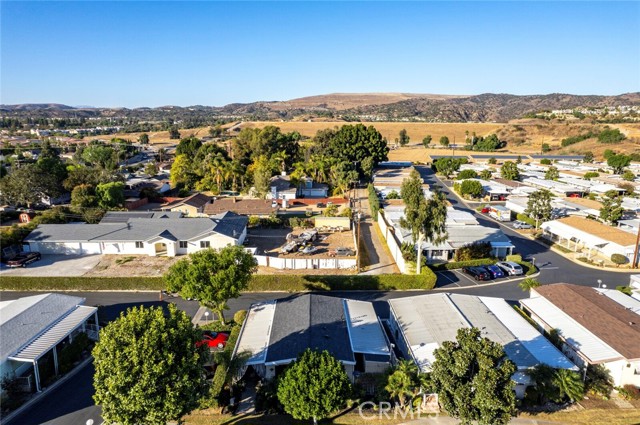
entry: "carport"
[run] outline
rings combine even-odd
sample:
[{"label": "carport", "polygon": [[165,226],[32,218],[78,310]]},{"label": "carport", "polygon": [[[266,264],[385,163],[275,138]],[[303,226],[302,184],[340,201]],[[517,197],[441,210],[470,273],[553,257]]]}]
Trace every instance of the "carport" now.
[{"label": "carport", "polygon": [[[53,349],[53,355],[55,374],[58,375],[59,371],[59,367],[57,345],[62,342],[68,337],[71,343],[75,331],[81,328],[82,332],[86,332],[90,339],[97,340],[98,336],[99,327],[96,307],[81,306],[77,306],[72,311],[59,321],[39,335],[19,350],[15,355],[8,357],[8,360],[19,362],[33,363],[36,391],[41,392],[41,386],[38,360]],[[96,325],[86,323],[92,316]]]}]

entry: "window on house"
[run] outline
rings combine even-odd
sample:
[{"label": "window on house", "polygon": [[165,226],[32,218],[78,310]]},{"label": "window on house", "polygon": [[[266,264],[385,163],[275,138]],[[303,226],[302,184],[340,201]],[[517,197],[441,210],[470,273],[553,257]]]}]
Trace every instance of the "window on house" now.
[{"label": "window on house", "polygon": [[179,248],[185,248],[185,250],[188,246],[188,242],[186,241],[180,241],[179,244]]},{"label": "window on house", "polygon": [[135,243],[135,247],[139,249],[144,248],[144,245],[142,241],[136,241]]},{"label": "window on house", "polygon": [[200,241],[200,248],[209,248],[210,246],[210,241]]}]

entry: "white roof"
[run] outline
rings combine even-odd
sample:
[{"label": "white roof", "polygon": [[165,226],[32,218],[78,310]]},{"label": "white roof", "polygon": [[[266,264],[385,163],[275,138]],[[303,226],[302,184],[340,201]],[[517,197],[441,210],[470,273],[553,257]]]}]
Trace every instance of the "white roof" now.
[{"label": "white roof", "polygon": [[531,311],[552,329],[556,329],[566,342],[580,352],[593,363],[596,363],[623,358],[623,356],[570,317],[552,303],[545,298],[540,296],[521,300],[521,304]]},{"label": "white roof", "polygon": [[252,305],[248,313],[236,346],[234,352],[234,356],[238,353],[248,353],[250,356],[246,363],[248,365],[264,363],[266,359],[270,336],[272,324],[276,306],[276,299],[263,302],[259,302]]},{"label": "white roof", "polygon": [[371,302],[344,299],[343,300],[346,312],[347,324],[353,352],[360,353],[371,354],[390,355],[388,343],[380,323]]},{"label": "white roof", "polygon": [[574,365],[533,327],[514,311],[503,299],[443,293],[425,295],[389,300],[392,314],[402,331],[405,340],[411,351],[411,355],[423,372],[429,370],[434,360],[433,351],[445,341],[455,341],[458,329],[474,326],[481,329],[482,335],[504,346],[506,353],[520,370],[527,369],[540,363],[544,363],[557,368],[576,369]]},{"label": "white roof", "polygon": [[522,344],[539,362],[557,369],[570,369],[577,370],[576,366],[548,340],[536,329],[533,327],[504,300],[500,298],[480,297],[481,300],[501,322]]},{"label": "white roof", "polygon": [[617,290],[613,289],[598,288],[594,288],[619,304],[628,310],[640,315],[640,301],[637,300]]},{"label": "white roof", "polygon": [[541,223],[541,229],[568,239],[575,238],[581,241],[591,247],[603,247],[609,244],[613,244],[618,245],[613,242],[603,239],[599,237],[578,229],[556,220]]},{"label": "white roof", "polygon": [[18,351],[15,355],[9,357],[10,359],[20,361],[32,361],[37,360],[68,336],[73,330],[77,328],[97,311],[97,307],[80,306],[76,306],[74,310]]}]

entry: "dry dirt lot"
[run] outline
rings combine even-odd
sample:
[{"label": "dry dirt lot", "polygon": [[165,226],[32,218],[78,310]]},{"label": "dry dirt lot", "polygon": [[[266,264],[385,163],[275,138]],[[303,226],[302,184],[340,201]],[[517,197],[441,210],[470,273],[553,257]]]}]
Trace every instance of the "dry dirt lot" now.
[{"label": "dry dirt lot", "polygon": [[152,257],[145,255],[103,255],[99,263],[90,271],[85,276],[118,277],[147,276],[151,277],[162,276],[172,264],[182,258],[186,258],[185,256],[171,257]]}]

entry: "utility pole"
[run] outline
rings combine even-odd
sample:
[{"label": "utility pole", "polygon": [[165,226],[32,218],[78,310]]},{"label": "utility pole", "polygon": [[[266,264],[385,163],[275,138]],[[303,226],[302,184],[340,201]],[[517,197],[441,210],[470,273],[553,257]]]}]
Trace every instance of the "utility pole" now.
[{"label": "utility pole", "polygon": [[638,250],[638,245],[640,242],[640,226],[639,224],[636,240],[634,250],[634,256],[632,266],[632,268],[637,268]]}]

